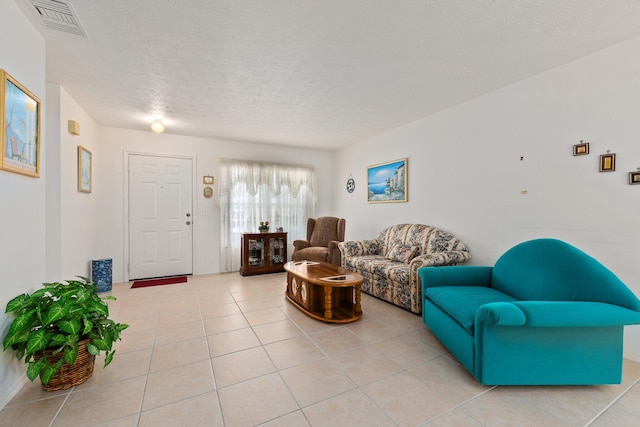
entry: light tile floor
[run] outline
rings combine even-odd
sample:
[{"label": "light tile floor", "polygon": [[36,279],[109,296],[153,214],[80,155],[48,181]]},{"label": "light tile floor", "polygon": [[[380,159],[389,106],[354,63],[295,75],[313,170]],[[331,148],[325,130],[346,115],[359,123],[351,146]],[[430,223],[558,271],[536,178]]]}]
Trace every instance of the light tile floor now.
[{"label": "light tile floor", "polygon": [[284,299],[284,273],[247,277],[234,273],[190,277],[186,284],[130,289],[130,283],[115,284],[111,293],[119,299],[110,303],[112,318],[132,325],[124,333],[112,365],[103,370],[100,360],[93,375],[86,383],[66,391],[42,392],[39,383],[28,383],[0,413],[0,426],[119,426],[450,426],[640,426],[640,364],[626,360],[622,385],[578,387],[487,387],[478,384],[456,361],[423,324],[420,317],[363,294],[363,317],[357,322],[341,325],[326,324],[306,316]]}]

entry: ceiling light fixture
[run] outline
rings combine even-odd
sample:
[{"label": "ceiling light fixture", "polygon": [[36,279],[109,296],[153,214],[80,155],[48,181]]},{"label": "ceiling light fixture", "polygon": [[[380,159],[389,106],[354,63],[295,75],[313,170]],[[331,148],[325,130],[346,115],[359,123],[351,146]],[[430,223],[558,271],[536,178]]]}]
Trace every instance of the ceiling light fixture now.
[{"label": "ceiling light fixture", "polygon": [[163,132],[164,130],[164,126],[161,121],[155,120],[151,125],[151,130],[154,132],[159,134]]}]

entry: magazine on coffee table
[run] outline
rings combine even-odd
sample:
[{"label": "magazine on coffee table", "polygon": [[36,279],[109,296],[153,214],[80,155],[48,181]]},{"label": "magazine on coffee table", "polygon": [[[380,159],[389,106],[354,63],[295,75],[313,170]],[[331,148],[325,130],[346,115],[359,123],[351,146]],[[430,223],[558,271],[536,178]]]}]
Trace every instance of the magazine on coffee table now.
[{"label": "magazine on coffee table", "polygon": [[320,280],[328,281],[333,282],[340,282],[352,280],[354,279],[354,275],[339,275],[335,276],[330,276],[321,278]]},{"label": "magazine on coffee table", "polygon": [[299,266],[300,265],[315,265],[319,264],[319,262],[303,260],[304,261],[298,261],[293,263],[293,265]]}]

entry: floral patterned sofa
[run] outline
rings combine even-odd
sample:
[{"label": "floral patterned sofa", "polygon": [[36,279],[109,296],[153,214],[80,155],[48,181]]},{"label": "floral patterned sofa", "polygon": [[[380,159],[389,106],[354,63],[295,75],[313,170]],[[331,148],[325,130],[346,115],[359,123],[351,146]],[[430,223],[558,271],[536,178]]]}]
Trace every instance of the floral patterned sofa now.
[{"label": "floral patterned sofa", "polygon": [[416,224],[400,224],[391,226],[382,230],[376,239],[342,242],[338,244],[341,254],[341,265],[362,275],[365,280],[362,285],[362,291],[381,299],[416,313],[422,313],[421,288],[418,277],[418,268],[426,266],[459,265],[469,260],[471,256],[466,245],[449,233],[428,225]]}]

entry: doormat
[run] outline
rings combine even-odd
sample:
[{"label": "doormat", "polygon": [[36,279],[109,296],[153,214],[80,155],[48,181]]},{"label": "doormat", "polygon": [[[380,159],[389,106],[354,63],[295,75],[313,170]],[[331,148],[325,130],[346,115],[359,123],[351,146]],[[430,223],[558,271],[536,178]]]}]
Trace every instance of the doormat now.
[{"label": "doormat", "polygon": [[173,284],[182,283],[187,283],[187,276],[175,276],[173,277],[161,278],[157,279],[139,280],[134,282],[131,288],[137,288],[153,286]]}]

